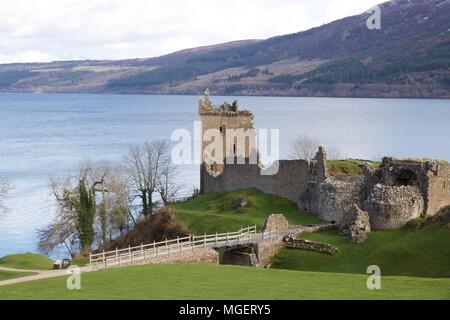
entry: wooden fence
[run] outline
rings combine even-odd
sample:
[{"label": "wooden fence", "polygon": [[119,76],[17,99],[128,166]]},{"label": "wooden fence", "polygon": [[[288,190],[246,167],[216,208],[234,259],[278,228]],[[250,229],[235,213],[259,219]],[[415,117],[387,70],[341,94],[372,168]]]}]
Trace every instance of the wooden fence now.
[{"label": "wooden fence", "polygon": [[142,263],[166,255],[182,253],[188,250],[193,250],[197,248],[219,248],[246,245],[262,240],[272,239],[279,236],[277,231],[263,232],[260,237],[256,237],[256,225],[239,230],[236,232],[218,233],[207,235],[197,236],[193,235],[186,237],[162,241],[133,247],[129,246],[128,248],[109,251],[104,251],[100,253],[90,253],[90,263],[96,266],[106,267]]}]

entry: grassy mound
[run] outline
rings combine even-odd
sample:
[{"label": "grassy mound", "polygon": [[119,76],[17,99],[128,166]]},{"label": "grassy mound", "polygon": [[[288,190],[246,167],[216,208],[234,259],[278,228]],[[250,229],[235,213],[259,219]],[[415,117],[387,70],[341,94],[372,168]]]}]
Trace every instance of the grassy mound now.
[{"label": "grassy mound", "polygon": [[381,164],[373,161],[361,160],[353,160],[327,160],[327,167],[329,175],[336,177],[345,176],[353,176],[362,175],[363,171],[359,164],[364,163],[369,164],[373,166],[378,166]]},{"label": "grassy mound", "polygon": [[0,259],[0,267],[5,267],[17,269],[34,270],[46,270],[51,269],[53,265],[53,261],[47,257],[36,254],[30,253],[26,253],[24,254],[18,254],[6,256]]},{"label": "grassy mound", "polygon": [[336,272],[364,274],[369,265],[380,265],[382,275],[429,277],[446,278],[450,276],[450,229],[441,226],[433,225],[416,232],[411,231],[406,228],[399,230],[372,232],[365,243],[356,245],[348,243],[347,239],[336,231],[330,231],[302,236],[302,238],[328,243],[338,247],[340,251],[337,255],[331,256],[314,252],[288,249],[284,249],[274,257],[272,268],[327,272]]},{"label": "grassy mound", "polygon": [[[227,193],[213,193],[200,196],[185,203],[175,204],[171,206],[175,211],[177,221],[185,224],[190,232],[196,234],[235,231],[241,228],[256,224],[260,228],[262,227],[265,219],[268,215],[275,213],[280,213],[284,214],[291,224],[301,224],[306,225],[311,224],[320,223],[319,219],[311,214],[304,212],[298,210],[296,204],[291,201],[278,196],[263,193],[255,189],[248,189]],[[240,199],[246,199],[249,204],[243,208],[236,210],[236,204]]]},{"label": "grassy mound", "polygon": [[249,268],[232,266],[196,265],[144,265],[112,269],[82,274],[81,290],[66,290],[66,276],[11,285],[0,291],[0,299],[433,299],[450,299],[450,279],[427,279],[400,277],[382,277],[382,290],[368,290],[366,286],[367,276],[362,275],[323,273]]}]

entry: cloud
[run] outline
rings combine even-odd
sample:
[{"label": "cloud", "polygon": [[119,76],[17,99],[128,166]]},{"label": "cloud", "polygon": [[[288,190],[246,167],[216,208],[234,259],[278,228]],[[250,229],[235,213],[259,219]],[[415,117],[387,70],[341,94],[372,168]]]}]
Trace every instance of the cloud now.
[{"label": "cloud", "polygon": [[0,63],[82,59],[119,59],[156,56],[187,48],[243,39],[263,38],[305,30],[345,16],[360,13],[376,4],[375,0],[318,0],[314,1],[286,0],[161,0],[93,0],[87,1],[65,0],[0,0]]}]

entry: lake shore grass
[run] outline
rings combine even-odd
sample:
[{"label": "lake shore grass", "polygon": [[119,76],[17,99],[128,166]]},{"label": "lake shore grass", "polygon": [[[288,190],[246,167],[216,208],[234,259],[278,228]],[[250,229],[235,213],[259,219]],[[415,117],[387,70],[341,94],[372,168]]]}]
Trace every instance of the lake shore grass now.
[{"label": "lake shore grass", "polygon": [[167,299],[175,300],[192,299],[203,299],[208,300],[217,299],[232,300],[265,299],[269,300],[288,299],[296,300],[309,299],[450,299],[450,279],[434,279],[403,277],[382,277],[381,290],[368,290],[366,283],[368,275],[345,274],[265,269],[232,266],[210,265],[143,265],[104,270],[81,274],[81,290],[67,290],[66,285],[66,276],[0,287],[0,299],[37,299],[41,300],[66,299]]}]

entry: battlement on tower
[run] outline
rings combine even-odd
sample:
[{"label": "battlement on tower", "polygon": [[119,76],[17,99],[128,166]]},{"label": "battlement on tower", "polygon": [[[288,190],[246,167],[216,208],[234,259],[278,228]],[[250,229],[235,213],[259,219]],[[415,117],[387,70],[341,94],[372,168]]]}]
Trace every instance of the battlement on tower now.
[{"label": "battlement on tower", "polygon": [[205,93],[203,98],[199,100],[198,107],[199,114],[202,116],[206,116],[210,115],[215,116],[229,117],[238,116],[247,116],[253,119],[253,115],[250,111],[246,110],[239,110],[239,106],[237,100],[230,104],[226,102],[219,106],[214,106],[211,101],[209,97],[209,90],[207,89]]}]

